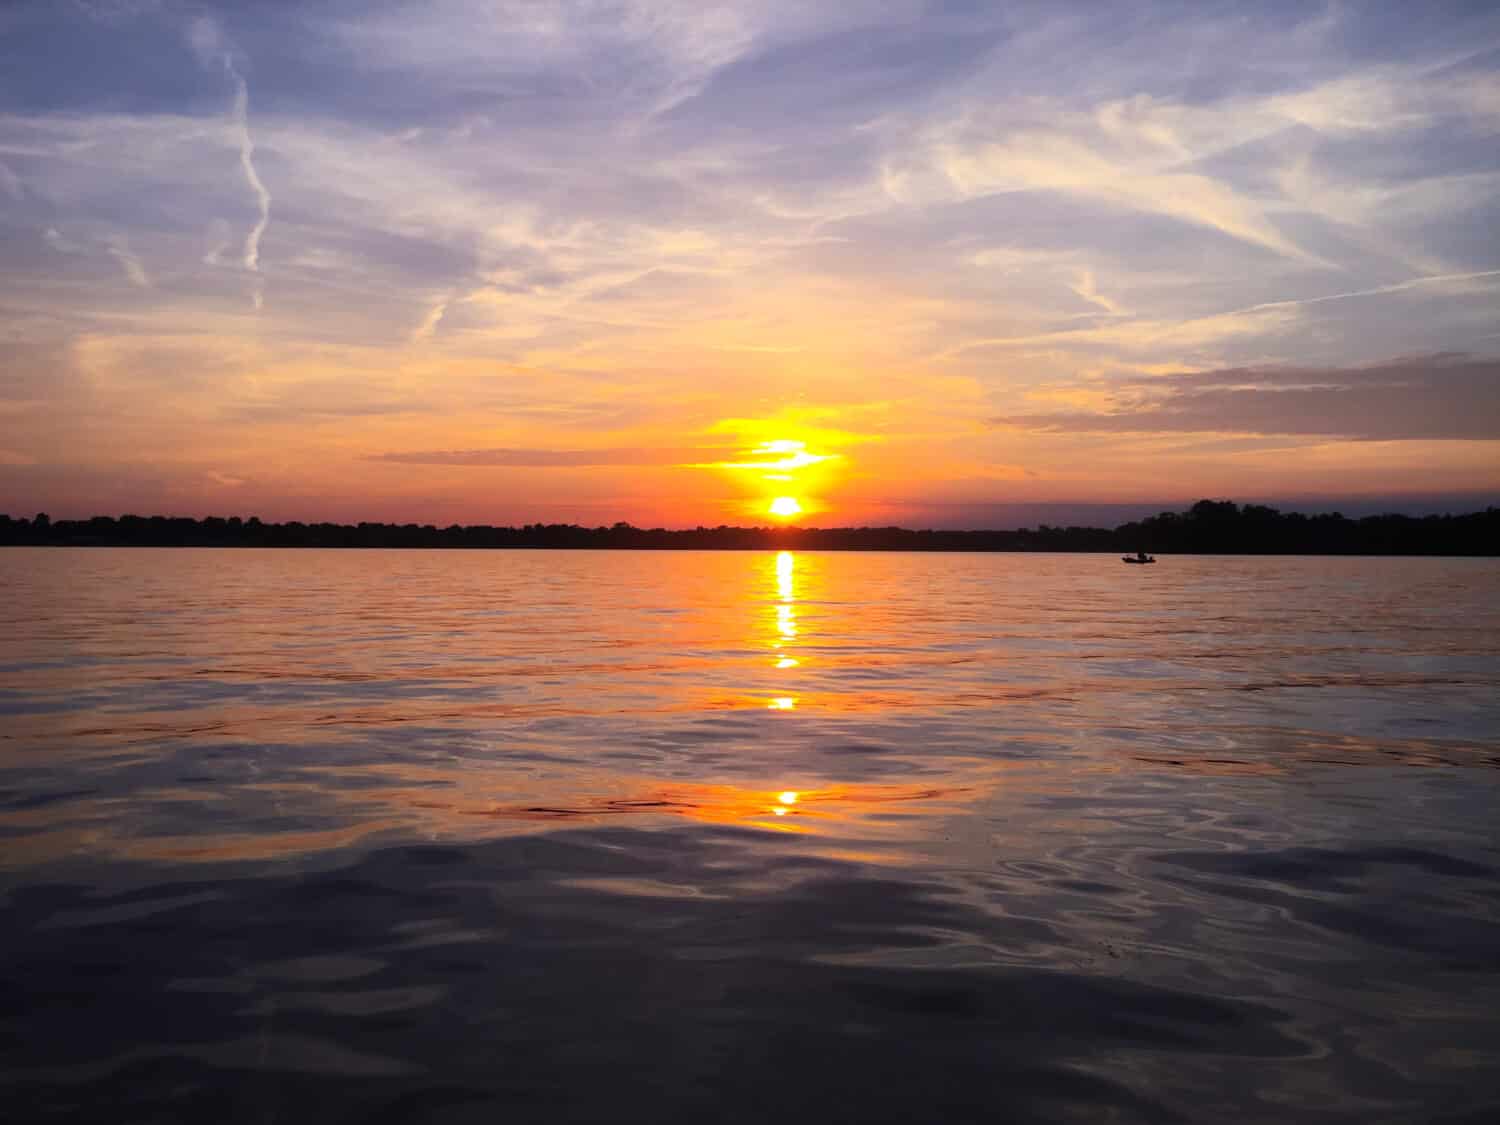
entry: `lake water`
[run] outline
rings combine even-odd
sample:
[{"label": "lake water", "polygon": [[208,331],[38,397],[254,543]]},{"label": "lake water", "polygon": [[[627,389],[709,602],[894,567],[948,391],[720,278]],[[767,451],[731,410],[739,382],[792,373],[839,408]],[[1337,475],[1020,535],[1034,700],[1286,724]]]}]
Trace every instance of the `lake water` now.
[{"label": "lake water", "polygon": [[1493,560],[1173,557],[1140,569],[1106,556],[995,555],[10,549],[0,553],[0,1110],[6,1120],[422,1122],[1500,1121],[1500,564]]}]

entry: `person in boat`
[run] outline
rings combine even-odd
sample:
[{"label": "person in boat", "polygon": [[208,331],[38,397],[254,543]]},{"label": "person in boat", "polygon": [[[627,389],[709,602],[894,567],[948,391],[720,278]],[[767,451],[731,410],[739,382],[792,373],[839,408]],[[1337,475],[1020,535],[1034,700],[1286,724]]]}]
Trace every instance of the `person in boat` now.
[{"label": "person in boat", "polygon": [[1145,551],[1141,550],[1136,553],[1136,560],[1143,563],[1149,561],[1149,557]]}]

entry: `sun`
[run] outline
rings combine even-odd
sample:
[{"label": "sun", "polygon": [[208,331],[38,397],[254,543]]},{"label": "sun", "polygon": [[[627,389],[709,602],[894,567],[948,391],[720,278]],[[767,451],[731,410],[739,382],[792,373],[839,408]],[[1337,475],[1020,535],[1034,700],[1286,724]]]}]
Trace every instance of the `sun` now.
[{"label": "sun", "polygon": [[768,510],[771,515],[782,518],[790,518],[800,514],[803,510],[799,502],[794,497],[782,496],[771,500]]}]

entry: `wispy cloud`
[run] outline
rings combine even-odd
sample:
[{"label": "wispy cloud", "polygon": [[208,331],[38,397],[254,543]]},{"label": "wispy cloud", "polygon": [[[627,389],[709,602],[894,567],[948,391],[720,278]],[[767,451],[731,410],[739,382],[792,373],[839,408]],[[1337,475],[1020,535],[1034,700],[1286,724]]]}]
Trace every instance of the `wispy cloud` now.
[{"label": "wispy cloud", "polygon": [[1405,292],[1430,286],[1452,285],[1496,279],[1500,279],[1500,270],[1488,270],[1469,273],[1423,276],[1396,283],[1371,288],[1299,299],[1263,302],[1239,311],[1249,313],[1266,310],[1301,307],[1346,300]]},{"label": "wispy cloud", "polygon": [[939,158],[944,171],[963,196],[978,196],[1007,191],[1052,191],[1089,198],[1136,210],[1163,215],[1212,230],[1309,265],[1328,266],[1327,262],[1296,244],[1277,229],[1260,206],[1226,184],[1200,173],[1153,167],[1148,163],[1115,160],[1070,136],[1035,131],[997,142],[947,145]]},{"label": "wispy cloud", "polygon": [[205,242],[207,247],[202,258],[204,264],[212,266],[219,264],[222,255],[230,246],[229,226],[223,219],[216,218],[210,223]]},{"label": "wispy cloud", "polygon": [[151,282],[139,257],[131,251],[126,236],[117,234],[109,237],[106,248],[108,254],[119,263],[127,279],[132,285],[142,288],[151,288]]},{"label": "wispy cloud", "polygon": [[84,248],[73,240],[66,237],[54,227],[48,227],[43,232],[43,239],[51,248],[59,253],[68,254],[84,253]]},{"label": "wispy cloud", "polygon": [[[236,85],[233,114],[239,135],[239,158],[247,181],[257,200],[259,211],[258,219],[246,235],[243,254],[244,267],[253,273],[259,273],[260,242],[269,224],[272,197],[258,175],[253,161],[254,143],[249,129],[248,110],[248,86],[233,64],[231,56],[226,53],[224,57],[224,66]],[[252,301],[257,311],[263,307],[264,283],[257,279],[252,290]]]},{"label": "wispy cloud", "polygon": [[1295,303],[1275,303],[1263,309],[1257,308],[1177,320],[1163,320],[1143,317],[1094,325],[1012,336],[971,339],[946,351],[937,358],[952,359],[970,352],[988,349],[1007,350],[1053,346],[1101,348],[1136,354],[1172,349],[1182,352],[1221,345],[1229,341],[1250,337],[1261,338],[1281,330],[1295,320]]},{"label": "wispy cloud", "polygon": [[568,468],[615,466],[660,466],[689,465],[708,457],[722,456],[725,450],[709,448],[684,448],[626,447],[625,448],[573,449],[502,448],[457,450],[397,451],[371,455],[367,459],[401,464],[488,467]]},{"label": "wispy cloud", "polygon": [[[217,20],[208,15],[200,15],[191,21],[188,30],[189,43],[202,63],[221,66],[231,83],[234,91],[230,114],[242,172],[256,201],[258,217],[246,234],[242,254],[242,266],[254,275],[260,273],[260,243],[269,225],[272,196],[259,175],[254,161],[255,145],[249,123],[249,86],[234,59],[234,52]],[[252,301],[257,311],[263,307],[264,282],[256,277],[252,290]],[[208,256],[211,265],[220,251],[212,249]]]},{"label": "wispy cloud", "polygon": [[243,259],[245,268],[251,271],[259,271],[260,242],[269,224],[272,197],[257,173],[253,159],[255,148],[249,127],[248,107],[249,101],[248,85],[235,67],[232,57],[227,52],[224,56],[224,67],[236,85],[232,115],[239,134],[239,150],[240,162],[248,184],[256,197],[260,215],[247,234],[244,246]]},{"label": "wispy cloud", "polygon": [[[950,359],[975,349],[1032,347],[1049,344],[1116,347],[1134,352],[1166,345],[1190,349],[1239,337],[1285,331],[1302,308],[1369,297],[1376,297],[1447,286],[1459,290],[1478,287],[1482,293],[1484,284],[1500,278],[1500,269],[1468,273],[1425,276],[1366,289],[1301,298],[1268,301],[1225,312],[1173,321],[1143,318],[1008,337],[973,339],[946,351],[941,358]],[[1086,273],[1072,290],[1116,316],[1127,316],[1110,303],[1100,301],[1092,288],[1092,276]]]},{"label": "wispy cloud", "polygon": [[[885,489],[983,502],[1064,487],[1121,498],[1169,449],[1206,476],[1244,469],[1246,443],[1283,416],[1288,451],[1323,445],[1373,480],[1400,481],[1413,465],[1349,437],[1483,430],[1486,405],[1452,373],[1419,379],[1422,393],[1357,374],[1389,356],[1492,349],[1500,268],[1500,83],[1492,72],[1500,9],[1478,5],[1311,6],[1088,2],[809,4],[802,0],[631,0],[546,6],[519,0],[375,0],[356,6],[95,1],[35,7],[15,22],[0,133],[0,296],[8,355],[30,356],[0,415],[0,446],[29,454],[66,447],[88,481],[135,480],[123,462],[147,464],[163,486],[222,490],[210,470],[268,489],[267,447],[311,510],[341,480],[356,499],[381,462],[381,489],[490,517],[496,467],[531,471],[550,502],[632,505],[645,481],[677,481],[656,503],[694,520],[774,470],[647,472],[645,468],[786,460],[744,452],[779,440],[846,457],[802,469],[874,504]],[[1443,442],[1423,446],[1434,475],[1500,483],[1500,459]],[[1334,372],[1318,386],[1192,384],[1182,372],[1287,370]],[[1229,438],[1185,441],[1182,426],[1229,425]],[[1294,479],[1297,457],[1264,461],[1266,481]],[[1031,419],[1024,428],[984,426],[988,417]],[[1398,410],[1348,404],[1386,395]]]},{"label": "wispy cloud", "polygon": [[3,162],[0,162],[0,189],[14,201],[20,201],[25,197],[25,191],[21,179],[16,173]]},{"label": "wispy cloud", "polygon": [[992,419],[997,424],[1016,428],[1073,433],[1237,433],[1267,435],[1315,435],[1365,441],[1435,440],[1500,441],[1500,360],[1453,355],[1438,355],[1354,368],[1231,369],[1164,376],[1120,386],[1111,409],[1011,416]]},{"label": "wispy cloud", "polygon": [[1125,310],[1115,301],[1103,295],[1098,291],[1093,271],[1089,269],[1083,269],[1078,272],[1077,278],[1071,288],[1079,297],[1112,315],[1126,315]]},{"label": "wispy cloud", "polygon": [[432,338],[447,311],[451,298],[445,297],[432,305],[411,335],[411,343],[416,344]]}]

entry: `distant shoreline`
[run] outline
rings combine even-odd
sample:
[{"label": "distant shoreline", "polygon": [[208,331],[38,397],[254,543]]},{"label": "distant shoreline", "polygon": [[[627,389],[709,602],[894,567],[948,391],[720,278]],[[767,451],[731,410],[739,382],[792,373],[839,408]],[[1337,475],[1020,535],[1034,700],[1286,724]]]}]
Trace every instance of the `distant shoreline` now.
[{"label": "distant shoreline", "polygon": [[1183,512],[1168,512],[1113,528],[1041,526],[1008,530],[915,530],[896,527],[821,528],[789,527],[639,528],[626,523],[591,528],[567,524],[532,524],[519,527],[395,524],[265,523],[256,518],[100,516],[85,520],[15,519],[0,514],[0,546],[346,548],[475,549],[760,550],[1127,553],[1266,555],[1500,556],[1500,507],[1461,515],[1414,517],[1392,514],[1349,519],[1337,513],[1308,516],[1258,506],[1203,500]]}]

